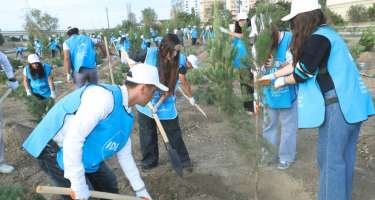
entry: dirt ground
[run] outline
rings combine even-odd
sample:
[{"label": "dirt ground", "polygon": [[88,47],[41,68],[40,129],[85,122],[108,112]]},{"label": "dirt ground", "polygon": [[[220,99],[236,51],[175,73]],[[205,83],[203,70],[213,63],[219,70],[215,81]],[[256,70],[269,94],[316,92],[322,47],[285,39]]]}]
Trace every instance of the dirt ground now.
[{"label": "dirt ground", "polygon": [[[155,170],[141,173],[153,198],[159,200],[242,200],[253,199],[254,193],[254,160],[245,155],[243,146],[238,143],[239,140],[249,140],[246,134],[236,135],[239,130],[233,129],[228,118],[219,113],[215,107],[203,105],[203,109],[208,113],[208,119],[206,119],[185,100],[183,96],[178,96],[177,105],[179,112],[180,123],[185,141],[194,165],[194,172],[179,178],[171,168],[164,146],[160,142],[160,164]],[[290,169],[283,171],[277,170],[275,165],[260,168],[259,200],[314,200],[317,196],[318,174],[315,149],[317,136],[317,130],[299,130],[298,135],[297,161]],[[25,105],[19,100],[13,97],[7,99],[2,107],[5,123],[6,160],[17,168],[13,174],[0,174],[0,186],[21,186],[33,190],[38,185],[53,185],[46,175],[40,170],[35,161],[20,148],[22,141],[30,132],[36,123],[32,116],[26,112]],[[356,172],[353,189],[353,200],[375,200],[375,116],[363,124],[358,146]],[[111,158],[108,162],[118,176],[119,187],[122,194],[134,195],[128,182],[115,158]],[[140,160],[140,150],[136,127],[132,137],[135,160]],[[367,84],[375,95],[375,78],[364,78]],[[371,75],[375,75],[375,66],[373,62],[370,67],[362,72]],[[361,58],[363,62],[372,62],[375,52]],[[55,73],[57,80],[63,80],[63,74],[60,67]],[[60,95],[67,90],[67,86],[59,85],[57,90]],[[50,196],[45,196],[49,199],[57,199]],[[249,121],[254,120],[249,117]]]}]

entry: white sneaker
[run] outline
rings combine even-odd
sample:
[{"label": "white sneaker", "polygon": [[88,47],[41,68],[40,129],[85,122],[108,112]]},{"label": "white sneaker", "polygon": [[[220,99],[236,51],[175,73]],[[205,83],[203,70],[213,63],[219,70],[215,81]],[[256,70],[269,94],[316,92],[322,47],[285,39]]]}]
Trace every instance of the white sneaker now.
[{"label": "white sneaker", "polygon": [[10,165],[3,163],[1,164],[0,165],[0,173],[11,173],[14,169],[14,167]]}]

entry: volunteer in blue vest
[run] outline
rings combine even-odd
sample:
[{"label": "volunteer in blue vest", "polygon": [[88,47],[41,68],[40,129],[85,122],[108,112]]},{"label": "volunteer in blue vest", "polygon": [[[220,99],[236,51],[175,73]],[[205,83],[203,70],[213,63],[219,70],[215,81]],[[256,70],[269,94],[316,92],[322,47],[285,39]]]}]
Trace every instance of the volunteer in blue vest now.
[{"label": "volunteer in blue vest", "polygon": [[[8,79],[8,84],[7,84],[10,89],[15,90],[17,89],[19,85],[16,78],[11,65],[6,55],[0,51],[0,69],[4,70],[5,74]],[[2,112],[3,108],[0,107],[0,173],[10,173],[14,170],[13,166],[6,163],[5,160],[5,147],[3,137],[3,117]]]},{"label": "volunteer in blue vest", "polygon": [[42,57],[42,53],[43,49],[42,43],[37,39],[35,39],[34,44],[34,49],[36,54],[40,57]]},{"label": "volunteer in blue vest", "polygon": [[24,149],[31,155],[37,159],[40,166],[52,179],[56,185],[63,187],[70,187],[74,194],[74,199],[86,199],[90,197],[89,184],[94,190],[113,193],[119,193],[116,176],[104,161],[116,155],[121,167],[137,197],[143,197],[152,200],[140,175],[131,152],[131,134],[133,127],[134,116],[131,109],[135,105],[144,105],[149,102],[157,88],[163,91],[168,91],[168,88],[159,82],[158,70],[154,67],[144,64],[138,64],[129,70],[125,84],[121,86],[102,84],[90,84],[80,88],[69,94],[62,99],[53,107],[36,127],[23,144]]},{"label": "volunteer in blue vest", "polygon": [[176,105],[176,100],[175,91],[177,83],[177,78],[181,71],[180,72],[181,65],[179,65],[179,53],[182,47],[176,34],[167,34],[161,42],[159,48],[155,47],[148,48],[145,54],[130,56],[135,62],[142,62],[156,67],[159,72],[161,82],[169,87],[169,92],[156,92],[151,101],[155,110],[151,110],[146,106],[136,106],[138,112],[139,134],[141,147],[142,157],[141,165],[144,170],[152,169],[158,165],[159,154],[158,147],[158,140],[157,127],[152,115],[153,112],[158,115],[169,139],[171,145],[177,152],[184,168],[189,171],[192,170],[192,166],[188,152],[182,137],[182,132],[179,124],[179,120]]},{"label": "volunteer in blue vest", "polygon": [[191,31],[191,35],[192,45],[196,45],[198,37],[198,31],[196,26],[193,26],[193,29]]},{"label": "volunteer in blue vest", "polygon": [[54,99],[56,98],[55,90],[52,75],[52,67],[48,64],[42,64],[39,58],[36,54],[30,54],[28,57],[28,64],[24,67],[23,72],[23,84],[25,88],[27,96],[33,95],[40,99],[46,99],[50,97]]},{"label": "volunteer in blue vest", "polygon": [[317,0],[293,0],[290,14],[281,19],[290,22],[293,34],[293,39],[291,45],[291,51],[293,55],[293,65],[288,66],[268,76],[269,79],[276,78],[275,87],[279,88],[292,84],[298,84],[298,128],[319,128],[319,134],[317,148],[317,157],[320,173],[319,192],[318,196],[319,200],[352,200],[352,187],[356,156],[356,147],[362,122],[375,114],[375,110],[371,95],[361,78],[355,62],[345,42],[333,28],[326,24],[326,19]]},{"label": "volunteer in blue vest", "polygon": [[16,47],[16,59],[18,59],[19,55],[22,60],[24,56],[24,54],[23,54],[26,49],[25,47]]},{"label": "volunteer in blue vest", "polygon": [[64,57],[64,66],[66,71],[68,83],[71,79],[71,76],[73,76],[75,86],[78,88],[82,87],[86,82],[91,83],[98,83],[98,78],[96,66],[96,57],[95,46],[100,47],[103,58],[107,55],[104,47],[102,43],[98,43],[98,41],[87,36],[79,34],[79,29],[74,27],[69,26],[68,29],[67,34],[69,38],[63,43]]},{"label": "volunteer in blue vest", "polygon": [[58,45],[55,39],[53,38],[51,38],[49,43],[48,46],[48,47],[51,52],[51,56],[54,57],[56,56],[56,53],[58,49]]},{"label": "volunteer in blue vest", "polygon": [[[254,91],[253,87],[249,84],[253,78],[253,76],[250,70],[250,67],[246,65],[245,59],[248,59],[248,53],[246,45],[241,39],[241,38],[236,37],[232,34],[230,34],[232,38],[232,45],[235,50],[236,50],[236,54],[232,63],[233,67],[238,70],[239,70],[240,77],[240,81],[242,96],[244,100],[243,105],[244,109],[251,115],[254,111],[253,95]],[[235,22],[234,34],[241,34],[242,36],[242,30],[241,23],[242,25],[246,24],[247,15],[246,15],[242,18],[241,19],[242,15],[239,15],[238,21]]]},{"label": "volunteer in blue vest", "polygon": [[[297,106],[295,85],[292,85],[278,89],[276,89],[272,84],[269,86],[263,86],[264,103],[266,107],[263,131],[263,137],[274,147],[278,150],[278,156],[275,156],[272,161],[277,160],[279,163],[277,168],[283,170],[289,168],[292,163],[294,162],[296,154],[296,135],[298,127],[297,124]],[[279,31],[275,24],[272,28],[272,38],[273,42],[271,50],[272,51],[276,50],[273,56],[273,61],[265,65],[265,74],[271,74],[283,67],[284,67],[293,62],[292,56],[289,50],[290,43],[292,42],[292,33],[288,31]],[[278,137],[279,124],[281,127],[281,136]]]}]

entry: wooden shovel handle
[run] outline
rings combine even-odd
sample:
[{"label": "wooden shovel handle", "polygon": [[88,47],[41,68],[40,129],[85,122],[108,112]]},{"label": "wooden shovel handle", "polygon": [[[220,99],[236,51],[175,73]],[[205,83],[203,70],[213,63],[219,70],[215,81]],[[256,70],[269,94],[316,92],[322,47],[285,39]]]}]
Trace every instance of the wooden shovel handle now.
[{"label": "wooden shovel handle", "polygon": [[[93,191],[91,191],[91,197],[96,198],[105,199],[124,200],[141,200],[141,198],[134,197],[130,196],[116,194],[103,192]],[[71,191],[72,192],[70,188],[57,187],[47,186],[37,186],[36,191],[37,193],[46,194],[65,195],[71,195]]]},{"label": "wooden shovel handle", "polygon": [[[169,140],[165,131],[161,123],[159,118],[158,117],[156,113],[154,113],[152,114],[158,128],[163,139],[165,143],[169,143]],[[152,104],[150,103],[147,104],[147,105],[151,111],[152,113],[153,108],[154,108]]]},{"label": "wooden shovel handle", "polygon": [[12,89],[8,89],[3,96],[0,97],[0,106],[4,100],[5,100],[8,95],[9,97],[9,95],[12,91]]},{"label": "wooden shovel handle", "polygon": [[111,63],[111,59],[110,55],[109,50],[107,39],[107,37],[104,37],[105,44],[107,57],[108,61],[108,64],[110,75],[111,80],[112,84],[115,84],[114,79],[112,68]]}]

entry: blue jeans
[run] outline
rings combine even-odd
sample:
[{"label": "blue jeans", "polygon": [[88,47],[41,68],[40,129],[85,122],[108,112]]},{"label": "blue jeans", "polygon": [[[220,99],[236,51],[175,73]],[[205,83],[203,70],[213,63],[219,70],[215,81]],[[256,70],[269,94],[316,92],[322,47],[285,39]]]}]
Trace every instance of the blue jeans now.
[{"label": "blue jeans", "polygon": [[[346,122],[342,113],[338,102],[326,106],[325,116],[325,120],[323,124],[319,129],[319,133],[317,151],[317,156],[320,174],[319,189],[318,200],[352,200],[352,186],[356,156],[356,145],[358,140],[361,124],[361,122],[353,124],[349,124]],[[337,96],[333,89],[325,93],[325,99]]]},{"label": "blue jeans", "polygon": [[[267,113],[268,117],[265,120],[263,131],[263,137],[271,144],[276,148],[278,148],[278,155],[280,162],[292,162],[295,160],[296,150],[296,134],[298,129],[297,120],[298,122],[297,109],[297,100],[293,102],[293,103],[291,108],[285,109],[276,109],[268,108]],[[281,131],[280,140],[278,143],[278,127],[279,123],[281,126]]]}]

